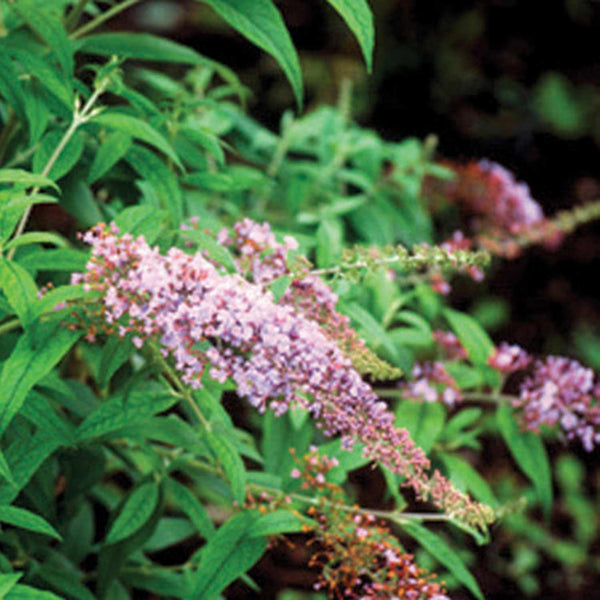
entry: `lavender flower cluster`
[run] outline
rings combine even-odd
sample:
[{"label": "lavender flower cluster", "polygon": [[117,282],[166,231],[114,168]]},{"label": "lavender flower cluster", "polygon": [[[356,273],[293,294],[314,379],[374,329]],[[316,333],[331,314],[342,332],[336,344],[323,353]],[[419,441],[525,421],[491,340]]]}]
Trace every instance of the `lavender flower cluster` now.
[{"label": "lavender flower cluster", "polygon": [[[519,346],[503,342],[493,351],[488,364],[505,376],[524,371],[529,372],[519,385],[519,394],[512,396],[511,404],[520,411],[520,421],[524,430],[538,432],[541,425],[558,426],[568,440],[579,439],[585,449],[591,452],[600,442],[600,386],[595,381],[594,372],[576,361],[564,357],[552,356],[536,360]],[[402,383],[403,397],[429,402],[442,402],[452,408],[463,399],[463,392],[449,373],[444,362],[433,361],[415,365],[412,372],[413,380]],[[464,360],[467,353],[457,352],[454,336],[436,332],[435,338],[446,353],[450,350],[449,358]]]},{"label": "lavender flower cluster", "polygon": [[[235,382],[239,396],[245,398],[261,412],[269,408],[279,415],[298,405],[306,408],[327,436],[340,435],[346,448],[351,449],[357,440],[363,444],[365,454],[403,476],[420,498],[432,498],[447,512],[472,524],[482,526],[493,519],[490,509],[473,502],[461,493],[442,497],[435,489],[445,482],[438,473],[428,477],[429,462],[423,451],[414,444],[406,430],[394,428],[393,415],[354,368],[350,360],[317,324],[286,303],[276,303],[272,294],[263,284],[281,271],[286,251],[294,245],[292,241],[276,246],[268,226],[245,220],[235,228],[237,239],[229,240],[222,234],[221,241],[235,245],[239,252],[238,265],[255,280],[249,281],[239,273],[224,274],[200,253],[188,254],[174,247],[164,255],[148,245],[144,238],[119,233],[115,226],[98,225],[82,237],[92,248],[92,256],[84,273],[75,278],[90,291],[101,292],[103,319],[120,337],[131,333],[138,348],[150,341],[157,345],[165,358],[173,360],[185,383],[194,388],[201,387],[204,374],[222,382],[229,378]],[[266,245],[270,250],[264,257],[261,251]]]},{"label": "lavender flower cluster", "polygon": [[578,438],[587,451],[592,451],[594,447],[600,443],[600,391],[594,383],[594,374],[592,370],[584,367],[576,361],[564,357],[550,356],[545,359],[536,361],[534,365],[532,375],[526,378],[521,386],[519,398],[512,404],[522,409],[522,422],[528,430],[537,431],[540,425],[559,426],[569,440]]}]

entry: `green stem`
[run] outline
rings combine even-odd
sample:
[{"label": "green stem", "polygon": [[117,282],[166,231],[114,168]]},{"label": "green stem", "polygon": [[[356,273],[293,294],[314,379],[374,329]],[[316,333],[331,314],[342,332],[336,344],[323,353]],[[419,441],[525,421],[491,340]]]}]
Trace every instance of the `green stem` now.
[{"label": "green stem", "polygon": [[506,402],[511,403],[516,400],[518,400],[518,396],[507,394],[495,393],[491,393],[487,394],[482,392],[463,392],[462,395],[463,399],[469,401],[496,403]]},{"label": "green stem", "polygon": [[371,515],[386,520],[396,522],[401,525],[403,521],[410,521],[414,520],[423,521],[447,521],[453,519],[449,515],[437,513],[421,513],[409,512],[387,511],[372,509],[366,509],[328,500],[323,497],[313,497],[293,492],[286,493],[278,489],[264,485],[252,483],[247,486],[249,489],[253,489],[257,491],[269,493],[281,497],[288,497],[298,502],[314,506],[318,506],[322,504],[347,512]]},{"label": "green stem", "polygon": [[352,96],[353,86],[352,81],[349,77],[344,77],[341,83],[340,92],[338,99],[338,109],[346,122],[349,121],[352,115]]},{"label": "green stem", "polygon": [[0,336],[4,335],[4,334],[17,329],[21,328],[21,322],[18,318],[14,318],[9,320],[4,323],[0,324]]},{"label": "green stem", "polygon": [[4,166],[6,168],[12,168],[27,161],[37,150],[39,146],[39,141],[33,145],[25,150],[16,153]]},{"label": "green stem", "polygon": [[[109,84],[109,78],[103,78],[99,83],[94,91],[82,109],[76,105],[72,121],[67,130],[61,139],[50,157],[41,173],[42,177],[47,177],[66,146],[78,128],[90,118],[93,114],[93,107],[100,96]],[[29,205],[22,215],[12,239],[17,239],[24,231],[32,209],[32,205]],[[40,191],[40,186],[35,186],[28,195],[32,196],[36,194]],[[10,260],[14,255],[16,247],[12,247],[7,256]]]},{"label": "green stem", "polygon": [[[453,519],[449,515],[437,513],[425,513],[390,511],[360,508],[329,500],[323,497],[314,497],[294,492],[285,492],[277,488],[261,484],[251,483],[247,485],[247,489],[259,492],[264,492],[278,498],[288,497],[298,502],[309,505],[316,506],[323,504],[347,512],[372,515],[385,520],[396,522],[401,525],[403,521],[413,520],[422,521],[447,521]],[[193,457],[186,458],[188,464],[208,472],[219,474],[219,470]],[[172,460],[183,457],[178,452],[161,446],[153,447],[157,453]]]},{"label": "green stem", "polygon": [[295,122],[291,124],[280,138],[276,146],[275,151],[266,170],[266,174],[270,177],[274,178],[277,174],[290,146],[295,126]]},{"label": "green stem", "polygon": [[77,29],[70,35],[71,39],[77,39],[79,38],[100,26],[101,24],[140,2],[142,0],[126,0],[123,2],[114,6],[110,9],[96,17],[84,25]]},{"label": "green stem", "polygon": [[[496,393],[497,392],[489,393],[475,391],[473,392],[461,392],[462,399],[466,401],[497,403],[506,402],[511,403],[519,398],[515,395]],[[405,399],[404,390],[392,388],[374,388],[375,393],[382,398],[394,398]]]},{"label": "green stem", "polygon": [[181,380],[177,372],[167,362],[156,347],[152,346],[151,348],[153,360],[157,363],[165,374],[166,378],[173,389],[177,392],[180,397],[184,399],[205,429],[210,432],[212,428],[211,424],[202,413],[188,387]]},{"label": "green stem", "polygon": [[79,21],[83,13],[86,6],[90,0],[79,0],[75,6],[69,13],[65,21],[65,27],[67,31],[71,31],[75,27]]}]

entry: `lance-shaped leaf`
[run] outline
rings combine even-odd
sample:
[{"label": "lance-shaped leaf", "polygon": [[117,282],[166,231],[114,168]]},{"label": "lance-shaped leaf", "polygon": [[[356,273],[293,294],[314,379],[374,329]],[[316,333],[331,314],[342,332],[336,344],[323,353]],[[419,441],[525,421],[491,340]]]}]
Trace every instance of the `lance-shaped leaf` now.
[{"label": "lance-shaped leaf", "polygon": [[292,41],[281,15],[271,0],[201,0],[207,4],[241,34],[262,49],[271,54],[280,65],[291,84],[299,107],[302,102],[303,90],[301,73],[298,57]]},{"label": "lance-shaped leaf", "polygon": [[0,574],[0,597],[6,597],[6,595],[16,584],[18,580],[22,577],[23,573],[18,572],[16,573],[6,573]]},{"label": "lance-shaped leaf", "polygon": [[42,4],[33,0],[19,0],[19,2],[12,3],[12,7],[34,32],[45,41],[56,57],[61,67],[68,76],[74,69],[74,44],[69,38],[62,22],[60,8],[54,3],[48,3]]},{"label": "lance-shaped leaf", "polygon": [[128,33],[113,32],[90,35],[76,42],[77,46],[80,51],[106,56],[111,56],[115,55],[127,58],[193,65],[202,65],[215,71],[236,90],[240,97],[244,96],[243,88],[235,72],[223,65],[200,54],[191,48],[164,38],[144,33]]},{"label": "lance-shaped leaf", "polygon": [[237,450],[226,435],[209,432],[206,436],[206,441],[220,464],[230,484],[232,495],[239,505],[243,504],[245,496],[246,471],[242,460]]},{"label": "lance-shaped leaf", "polygon": [[225,523],[202,549],[200,563],[193,577],[195,584],[191,593],[186,596],[186,600],[212,600],[233,581],[244,574],[260,557],[266,549],[267,545],[266,540],[261,537],[255,538],[249,537],[249,531],[254,523],[260,518],[260,514],[253,512],[241,512],[230,519]]},{"label": "lance-shaped leaf", "polygon": [[373,16],[366,0],[327,0],[330,5],[340,14],[357,39],[363,53],[368,70],[371,71],[372,67],[372,59],[374,43],[374,33]]},{"label": "lance-shaped leaf", "polygon": [[180,483],[172,479],[167,479],[167,489],[173,497],[177,505],[188,517],[199,533],[207,540],[211,538],[216,530],[205,508],[192,492],[186,487]]},{"label": "lance-shaped leaf", "polygon": [[477,582],[455,550],[441,537],[422,526],[408,520],[402,524],[402,529],[413,538],[441,563],[463,584],[472,592],[474,596],[480,600],[485,600]]},{"label": "lance-shaped leaf", "polygon": [[159,499],[159,488],[155,481],[150,481],[143,484],[136,488],[126,501],[111,527],[106,539],[106,544],[113,544],[130,536],[140,529],[152,515]]},{"label": "lance-shaped leaf", "polygon": [[113,111],[108,112],[101,112],[89,121],[90,124],[94,123],[122,133],[144,142],[152,146],[164,154],[174,162],[179,168],[183,170],[183,166],[175,151],[168,140],[157,130],[148,123],[133,116],[124,113]]},{"label": "lance-shaped leaf", "polygon": [[533,484],[545,514],[548,518],[552,507],[553,497],[551,470],[548,455],[538,433],[520,431],[518,425],[513,416],[511,408],[506,405],[502,405],[497,408],[496,418],[500,432],[506,443],[514,459]]},{"label": "lance-shaped leaf", "polygon": [[0,506],[0,522],[20,528],[25,529],[53,537],[60,540],[62,539],[59,533],[42,517],[25,509],[13,506]]},{"label": "lance-shaped leaf", "polygon": [[4,431],[23,403],[28,392],[37,382],[50,372],[82,333],[70,331],[57,320],[50,320],[43,323],[38,323],[28,331],[20,338],[8,359],[4,363],[0,379],[0,433]]},{"label": "lance-shaped leaf", "polygon": [[35,307],[38,289],[33,279],[29,273],[18,264],[10,260],[0,258],[0,288],[24,327],[29,326],[35,317]]},{"label": "lance-shaped leaf", "polygon": [[57,191],[61,190],[53,180],[39,174],[31,173],[21,169],[0,169],[0,183],[22,184],[23,185],[29,187],[37,186],[41,188],[47,187],[51,187]]}]

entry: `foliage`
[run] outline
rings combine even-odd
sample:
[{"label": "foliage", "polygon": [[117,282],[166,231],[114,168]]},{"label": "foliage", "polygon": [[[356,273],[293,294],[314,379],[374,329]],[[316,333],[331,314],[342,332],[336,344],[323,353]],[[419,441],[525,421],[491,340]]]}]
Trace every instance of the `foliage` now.
[{"label": "foliage", "polygon": [[[584,525],[594,515],[573,458],[552,466],[536,425],[561,426],[567,438],[579,438],[590,451],[598,440],[597,388],[577,388],[542,360],[519,402],[503,391],[507,365],[498,358],[503,351],[471,316],[449,307],[445,299],[454,276],[481,280],[492,255],[510,256],[534,243],[552,243],[599,214],[595,204],[547,220],[522,184],[498,164],[481,161],[465,167],[434,161],[435,139],[389,142],[351,120],[350,89],[343,90],[338,107],[321,106],[306,114],[285,113],[275,134],[245,113],[247,91],[231,69],[173,41],[146,33],[98,31],[137,0],[117,2],[15,0],[0,3],[0,514],[0,590],[5,598],[131,598],[143,592],[165,598],[219,598],[236,579],[257,589],[250,570],[283,537],[312,547],[317,587],[334,598],[418,597],[447,598],[444,586],[414,562],[414,541],[429,555],[423,562],[442,567],[449,586],[463,585],[478,599],[484,595],[459,549],[490,541],[489,525],[497,519],[517,537],[542,545],[554,538],[521,507],[521,497],[551,516],[553,468],[575,525],[577,541],[554,549],[559,561],[582,564],[581,550],[593,542]],[[276,60],[293,89],[299,110],[304,102],[299,59],[282,16],[272,0],[202,0],[229,25]],[[508,476],[494,486],[467,459],[485,437],[502,442],[531,485],[518,488]],[[370,71],[374,44],[373,16],[365,0],[329,0],[356,38]],[[359,508],[351,482],[354,472],[370,464],[384,482],[384,510]],[[439,201],[474,231],[471,238],[459,232],[444,240],[435,229]],[[463,399],[498,403],[495,421],[478,408],[456,408]],[[541,387],[561,410],[538,423],[534,401],[549,405]],[[524,410],[527,433],[521,430],[510,405]],[[444,351],[449,356],[427,368],[426,355]],[[164,560],[163,551],[179,549],[176,565]],[[501,221],[489,206],[505,208]],[[424,527],[437,520],[449,527]]]}]

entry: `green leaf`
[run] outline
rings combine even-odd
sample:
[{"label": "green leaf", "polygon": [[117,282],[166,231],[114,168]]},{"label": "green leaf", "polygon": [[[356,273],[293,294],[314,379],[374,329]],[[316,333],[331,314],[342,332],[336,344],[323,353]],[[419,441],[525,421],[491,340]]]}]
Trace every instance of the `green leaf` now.
[{"label": "green leaf", "polygon": [[273,295],[276,303],[280,300],[289,288],[292,283],[293,279],[292,275],[283,275],[274,280],[269,286],[269,289]]},{"label": "green leaf", "polygon": [[57,198],[42,193],[34,194],[10,193],[6,203],[4,196],[0,196],[0,243],[9,239],[21,217],[27,208],[33,205],[43,203],[57,203]]},{"label": "green leaf", "polygon": [[345,304],[340,306],[342,312],[348,315],[356,326],[358,334],[366,341],[370,348],[378,353],[380,350],[383,357],[391,361],[394,365],[400,367],[404,372],[409,372],[411,368],[411,355],[401,346],[394,345],[391,335],[373,315],[359,304],[355,302],[350,304]]},{"label": "green leaf", "polygon": [[0,52],[0,93],[5,99],[7,103],[15,112],[21,122],[25,122],[26,118],[24,109],[25,103],[25,93],[19,79],[19,74],[8,55],[5,55],[4,50]]},{"label": "green leaf", "polygon": [[547,71],[541,78],[534,87],[532,95],[532,105],[539,118],[559,135],[568,138],[573,138],[585,134],[587,123],[587,101],[581,93],[563,74],[551,71]]},{"label": "green leaf", "polygon": [[98,600],[113,600],[115,596],[115,589],[114,580],[125,566],[128,556],[142,548],[144,544],[154,533],[162,514],[162,500],[159,492],[159,500],[156,505],[154,512],[138,530],[130,536],[114,544],[108,545],[104,544],[100,550],[98,558],[98,575],[95,593]]},{"label": "green leaf", "polygon": [[132,425],[169,408],[177,401],[176,397],[166,392],[161,386],[148,386],[141,389],[135,389],[128,394],[118,396],[104,403],[87,417],[77,429],[77,438],[81,441],[110,434]]},{"label": "green leaf", "polygon": [[234,88],[240,97],[245,96],[242,87],[236,74],[229,68],[200,54],[191,48],[164,38],[144,33],[129,33],[104,33],[87,36],[76,42],[80,51],[105,56],[111,56],[116,55],[121,57],[163,62],[205,66],[215,71]]},{"label": "green leaf", "polygon": [[154,208],[148,205],[140,205],[126,208],[114,219],[115,223],[121,232],[127,232],[135,236],[143,235],[147,242],[151,244],[156,240],[164,224],[166,213],[162,211],[158,211]]},{"label": "green leaf", "polygon": [[48,374],[81,335],[81,332],[68,331],[57,319],[38,324],[21,336],[10,356],[4,363],[0,379],[0,433],[4,431],[24,401],[27,393],[41,378]]},{"label": "green leaf", "polygon": [[13,442],[5,452],[5,456],[13,476],[14,484],[8,485],[0,485],[0,504],[10,503],[17,496],[19,492],[28,482],[41,465],[56,449],[60,445],[56,440],[55,436],[50,436],[44,431],[38,431],[32,436],[26,436]]},{"label": "green leaf", "polygon": [[12,239],[4,246],[5,250],[15,247],[37,244],[51,244],[57,247],[64,248],[68,247],[69,243],[64,237],[59,234],[51,232],[32,231],[23,233],[17,238]]},{"label": "green leaf", "polygon": [[226,269],[229,273],[233,273],[237,272],[237,267],[230,252],[223,246],[217,242],[214,236],[208,234],[203,231],[195,229],[189,229],[181,232],[181,235],[191,240],[197,244],[198,248],[206,252],[209,258],[213,260]]},{"label": "green leaf", "polygon": [[405,400],[399,403],[395,411],[396,417],[395,423],[397,427],[405,428],[409,431],[413,440],[419,446],[426,452],[430,451],[441,432],[444,426],[446,411],[445,407],[439,403],[435,403],[417,402],[409,400]]},{"label": "green leaf", "polygon": [[241,507],[245,499],[246,492],[245,488],[246,480],[246,473],[243,461],[228,436],[212,432],[206,434],[206,441],[220,464],[230,484],[233,497]]},{"label": "green leaf", "polygon": [[74,47],[65,30],[61,18],[61,11],[54,9],[51,2],[45,6],[34,0],[19,0],[19,2],[11,3],[12,7],[38,36],[45,41],[58,60],[60,65],[67,75],[71,74],[74,69]]},{"label": "green leaf", "polygon": [[219,192],[229,192],[251,190],[262,183],[264,179],[261,173],[254,169],[240,166],[235,167],[231,166],[222,172],[211,172],[203,171],[191,173],[185,177],[184,183],[202,188],[208,190]]},{"label": "green leaf", "polygon": [[304,518],[288,510],[280,509],[263,515],[256,521],[252,525],[248,531],[248,536],[251,537],[279,535],[285,533],[293,533],[303,531],[303,527],[309,522],[309,519]]},{"label": "green leaf", "polygon": [[65,600],[51,592],[41,590],[25,585],[17,584],[7,593],[3,600]]},{"label": "green leaf", "polygon": [[297,53],[281,15],[271,0],[201,0],[207,4],[235,29],[259,47],[273,56],[280,65],[291,84],[299,107],[302,105],[302,98],[303,94],[302,79]]},{"label": "green leaf", "polygon": [[106,137],[106,138],[100,145],[94,157],[87,179],[88,183],[92,183],[96,181],[110,170],[127,152],[131,148],[132,142],[132,137],[127,133],[120,131],[115,131]]},{"label": "green leaf", "polygon": [[401,526],[403,530],[412,537],[451,572],[457,580],[463,584],[472,592],[474,596],[480,600],[485,600],[477,582],[455,550],[441,537],[422,526],[411,521],[404,521]]},{"label": "green leaf", "polygon": [[16,485],[12,474],[9,466],[2,451],[0,449],[0,476],[6,481],[11,484]]},{"label": "green leaf", "polygon": [[[75,165],[83,153],[84,145],[84,138],[81,131],[76,131],[69,140],[66,145],[62,150],[53,166],[48,174],[51,179],[58,180],[69,172]],[[40,142],[33,159],[33,171],[40,173],[44,170],[63,137],[66,132],[58,130],[52,130],[45,134]]]},{"label": "green leaf", "polygon": [[176,504],[188,517],[198,532],[207,540],[212,537],[216,529],[206,510],[195,495],[186,487],[173,479],[167,479],[167,489],[171,494]]},{"label": "green leaf", "polygon": [[19,264],[29,270],[54,271],[73,271],[82,272],[85,268],[89,255],[88,253],[80,250],[70,249],[47,249],[36,249],[24,256],[19,258]]},{"label": "green leaf", "polygon": [[66,446],[70,445],[75,442],[75,428],[70,422],[59,417],[49,401],[45,396],[35,390],[33,390],[28,393],[26,401],[18,413],[34,424],[49,437],[54,437],[59,444]]},{"label": "green leaf", "polygon": [[167,210],[172,217],[174,224],[178,226],[182,222],[184,213],[181,189],[175,175],[159,157],[147,148],[136,145],[135,144],[125,157],[126,161],[137,171],[141,178],[148,182],[155,191],[160,203],[160,208]]},{"label": "green leaf", "polygon": [[41,188],[50,187],[60,192],[59,186],[51,179],[36,173],[32,173],[21,169],[12,169],[6,168],[4,169],[0,169],[0,183],[22,184],[28,187],[36,186]]},{"label": "green leaf", "polygon": [[39,315],[57,310],[58,306],[63,303],[81,299],[89,296],[89,292],[84,292],[84,284],[77,284],[75,285],[65,285],[51,290],[44,294],[38,301],[35,307]]},{"label": "green leaf", "polygon": [[60,567],[49,561],[38,570],[36,574],[44,580],[49,583],[51,587],[65,594],[68,598],[72,598],[76,600],[94,600],[95,596],[91,593],[89,589],[79,581],[82,572],[74,568],[68,570]]},{"label": "green leaf", "polygon": [[27,81],[23,83],[25,105],[24,107],[28,123],[29,133],[29,144],[33,145],[38,143],[41,137],[47,128],[51,117],[50,108],[43,97],[38,83],[34,81]]},{"label": "green leaf", "polygon": [[72,175],[64,178],[61,183],[62,192],[61,205],[65,210],[73,216],[78,223],[78,225],[86,228],[91,227],[106,219],[101,203],[99,203],[90,186],[86,182],[83,176],[82,170],[78,164]]},{"label": "green leaf", "polygon": [[0,506],[0,522],[46,535],[62,540],[60,535],[47,521],[40,516],[25,509],[13,506]]},{"label": "green leaf", "polygon": [[72,87],[65,82],[65,76],[55,69],[53,65],[42,57],[29,49],[25,49],[20,47],[10,46],[9,51],[10,55],[17,59],[21,64],[26,72],[34,76],[39,83],[43,86],[65,106],[70,112],[73,108],[73,104],[74,96]]},{"label": "green leaf", "polygon": [[204,131],[198,127],[185,126],[180,129],[178,133],[191,142],[200,146],[209,152],[215,159],[219,167],[223,167],[225,164],[225,155],[220,143],[219,138],[215,135],[206,131]]},{"label": "green leaf", "polygon": [[444,452],[439,455],[449,472],[451,481],[461,490],[470,492],[480,501],[492,507],[498,506],[498,502],[494,495],[492,490],[488,483],[478,472],[473,466],[461,458]]},{"label": "green leaf", "polygon": [[200,563],[197,570],[193,575],[193,579],[196,583],[192,592],[187,596],[187,600],[212,600],[233,581],[250,569],[265,551],[267,546],[266,541],[262,538],[248,538],[248,532],[259,516],[257,513],[247,511],[239,513],[228,520],[217,532],[202,549],[200,555]]},{"label": "green leaf", "polygon": [[159,498],[159,490],[158,485],[153,481],[149,481],[139,486],[130,494],[118,515],[112,525],[106,538],[106,544],[113,544],[130,536],[140,529],[153,513],[157,505]]},{"label": "green leaf", "polygon": [[182,170],[184,170],[182,163],[168,140],[158,131],[148,123],[133,116],[124,113],[113,111],[100,113],[88,121],[89,124],[97,124],[122,133],[144,142],[152,146],[167,156]]},{"label": "green leaf", "polygon": [[469,358],[474,364],[480,366],[487,365],[487,362],[493,351],[494,345],[490,338],[483,328],[471,317],[461,312],[452,309],[446,308],[443,313],[454,332],[466,350]]},{"label": "green leaf", "polygon": [[[187,575],[150,567],[145,569],[143,572],[139,570],[135,571],[124,569],[120,578],[123,582],[134,588],[142,589],[151,592],[150,598],[182,598],[185,594],[188,588],[187,581]],[[109,599],[113,600],[112,594]]]},{"label": "green leaf", "polygon": [[124,340],[116,336],[111,336],[103,347],[98,372],[98,383],[101,388],[105,388],[109,383],[112,377],[121,366],[133,355],[135,348],[129,339]]},{"label": "green leaf", "polygon": [[35,317],[35,307],[38,289],[31,275],[17,263],[0,257],[0,288],[5,295],[9,303],[19,318],[24,327],[28,327]]},{"label": "green leaf", "polygon": [[4,573],[0,574],[0,597],[4,598],[7,593],[15,586],[17,582],[23,575],[23,573],[18,572],[16,573]]},{"label": "green leaf", "polygon": [[544,444],[537,433],[520,431],[511,409],[508,405],[502,404],[497,408],[496,418],[499,429],[514,459],[533,484],[547,519],[550,515],[553,499],[553,493],[551,471],[549,460]]},{"label": "green leaf", "polygon": [[372,61],[374,42],[374,34],[373,15],[366,0],[327,0],[330,5],[339,13],[352,31],[358,41],[364,56],[368,71],[372,71]]},{"label": "green leaf", "polygon": [[322,268],[329,267],[339,262],[342,254],[344,229],[341,221],[336,218],[327,218],[320,223],[316,233],[316,251],[317,265]]}]

